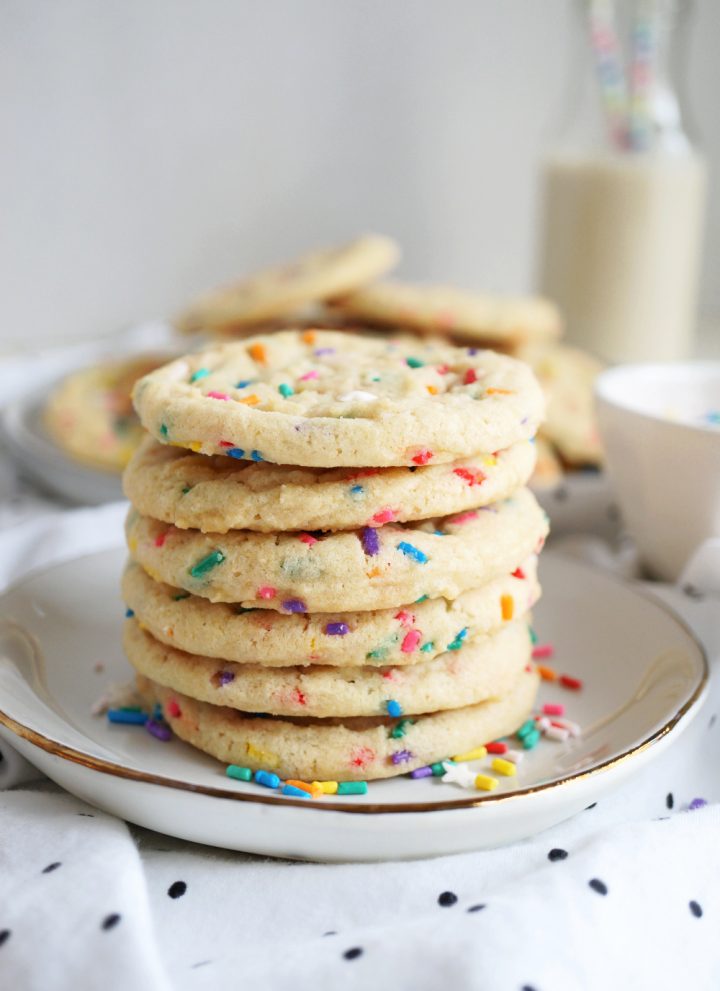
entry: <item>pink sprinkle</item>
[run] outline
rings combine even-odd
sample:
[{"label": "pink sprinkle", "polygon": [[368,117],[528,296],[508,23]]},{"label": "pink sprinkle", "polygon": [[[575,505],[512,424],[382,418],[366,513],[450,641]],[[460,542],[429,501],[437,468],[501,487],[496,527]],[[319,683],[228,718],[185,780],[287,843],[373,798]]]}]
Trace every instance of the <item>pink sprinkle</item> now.
[{"label": "pink sprinkle", "polygon": [[300,541],[310,546],[318,542],[317,538],[308,533],[304,533],[299,536]]},{"label": "pink sprinkle", "polygon": [[168,702],[166,706],[166,710],[167,714],[171,717],[178,718],[182,715],[180,707],[176,700],[173,699]]},{"label": "pink sprinkle", "polygon": [[416,650],[422,638],[421,632],[417,630],[411,630],[404,637],[401,647],[401,651],[405,653],[411,653]]},{"label": "pink sprinkle", "polygon": [[219,441],[219,446],[222,447],[232,447],[236,446],[233,442],[222,440]]},{"label": "pink sprinkle", "polygon": [[268,600],[273,598],[277,596],[277,591],[275,588],[268,586],[264,586],[257,589],[257,597],[261,599]]},{"label": "pink sprinkle", "polygon": [[452,518],[450,521],[453,525],[460,525],[475,519],[477,519],[478,515],[477,511],[469,511],[459,515]]},{"label": "pink sprinkle", "polygon": [[168,535],[168,531],[160,534],[156,537],[154,541],[154,545],[159,548],[163,546]]},{"label": "pink sprinkle", "polygon": [[406,610],[400,610],[395,616],[394,618],[399,621],[402,625],[406,626],[410,626],[415,620],[414,616]]},{"label": "pink sprinkle", "polygon": [[312,370],[299,377],[301,381],[305,381],[318,378],[318,374],[317,370]]},{"label": "pink sprinkle", "polygon": [[546,659],[554,656],[555,648],[551,643],[535,646],[532,651],[532,659]]},{"label": "pink sprinkle", "polygon": [[477,375],[475,369],[468,369],[466,372],[463,380],[465,384],[474,384],[477,380]]},{"label": "pink sprinkle", "polygon": [[371,522],[377,525],[381,525],[395,519],[396,513],[397,511],[389,507],[386,507],[373,515]]},{"label": "pink sprinkle", "polygon": [[212,390],[207,393],[207,397],[226,401],[230,399],[230,397],[228,394]]},{"label": "pink sprinkle", "polygon": [[417,465],[426,465],[434,456],[434,452],[428,449],[422,449],[411,458],[412,462]]},{"label": "pink sprinkle", "polygon": [[543,705],[542,711],[545,715],[552,716],[563,716],[565,712],[565,708],[563,704],[557,703],[547,703]]},{"label": "pink sprinkle", "polygon": [[389,681],[393,680],[394,674],[393,670],[394,669],[390,668],[386,670],[382,673],[382,678]]}]

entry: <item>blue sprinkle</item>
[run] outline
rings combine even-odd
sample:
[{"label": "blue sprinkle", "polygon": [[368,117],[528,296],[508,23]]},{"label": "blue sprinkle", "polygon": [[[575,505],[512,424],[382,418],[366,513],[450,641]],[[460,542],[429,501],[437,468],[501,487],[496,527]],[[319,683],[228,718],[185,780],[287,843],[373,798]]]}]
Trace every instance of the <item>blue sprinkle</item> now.
[{"label": "blue sprinkle", "polygon": [[278,775],[272,772],[261,770],[255,772],[255,782],[268,788],[275,789],[279,787],[280,783],[280,779]]},{"label": "blue sprinkle", "polygon": [[109,709],[106,714],[110,723],[133,725],[143,725],[148,721],[148,717],[147,713],[139,711],[134,711],[122,709]]},{"label": "blue sprinkle", "polygon": [[229,448],[226,452],[228,456],[238,459],[245,459],[245,453],[244,449],[236,448]]},{"label": "blue sprinkle", "polygon": [[242,389],[253,383],[254,380],[241,380],[235,384],[235,389]]},{"label": "blue sprinkle", "polygon": [[189,382],[193,383],[205,377],[211,373],[208,368],[202,367],[195,372],[191,375]]},{"label": "blue sprinkle", "polygon": [[404,555],[409,557],[420,563],[426,563],[429,557],[422,551],[408,542],[402,541],[397,545],[397,549],[401,551]]},{"label": "blue sprinkle", "polygon": [[250,456],[253,461],[259,462],[264,460],[261,454],[258,450],[252,450]]},{"label": "blue sprinkle", "polygon": [[351,487],[349,491],[350,497],[357,501],[364,496],[364,489],[362,485],[356,484]]},{"label": "blue sprinkle", "polygon": [[468,628],[466,627],[459,631],[452,642],[447,645],[447,651],[455,651],[461,648],[462,645],[467,636]]},{"label": "blue sprinkle", "polygon": [[289,784],[285,784],[281,790],[283,795],[306,799],[310,799],[312,797],[309,793]]},{"label": "blue sprinkle", "polygon": [[387,711],[389,716],[396,718],[401,716],[403,711],[401,705],[395,700],[387,700],[386,705]]},{"label": "blue sprinkle", "polygon": [[126,618],[130,618],[134,616],[135,615],[134,611],[130,608],[127,608],[125,614]]}]

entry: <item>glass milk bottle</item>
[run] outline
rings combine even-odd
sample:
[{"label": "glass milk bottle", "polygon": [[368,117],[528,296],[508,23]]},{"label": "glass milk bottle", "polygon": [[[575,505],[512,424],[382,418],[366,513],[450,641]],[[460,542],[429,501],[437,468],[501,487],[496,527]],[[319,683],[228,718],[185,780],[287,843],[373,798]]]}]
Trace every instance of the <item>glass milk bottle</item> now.
[{"label": "glass milk bottle", "polygon": [[539,255],[540,290],[560,305],[566,319],[567,339],[611,362],[679,359],[691,352],[696,311],[705,188],[705,164],[688,136],[686,116],[681,111],[681,72],[690,3],[684,0],[581,0],[576,26],[576,67],[571,88],[573,103],[561,138],[544,162],[542,180],[542,222]]}]

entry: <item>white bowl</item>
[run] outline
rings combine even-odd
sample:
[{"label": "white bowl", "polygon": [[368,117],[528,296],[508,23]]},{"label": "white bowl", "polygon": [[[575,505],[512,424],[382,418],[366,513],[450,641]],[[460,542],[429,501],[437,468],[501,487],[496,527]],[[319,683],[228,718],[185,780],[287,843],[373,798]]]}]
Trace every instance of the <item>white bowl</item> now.
[{"label": "white bowl", "polygon": [[720,538],[720,423],[712,424],[707,414],[720,412],[720,362],[704,362],[628,365],[616,367],[601,374],[596,383],[599,425],[607,456],[607,462],[628,530],[636,542],[644,565],[655,577],[676,582],[690,560],[709,539]]}]

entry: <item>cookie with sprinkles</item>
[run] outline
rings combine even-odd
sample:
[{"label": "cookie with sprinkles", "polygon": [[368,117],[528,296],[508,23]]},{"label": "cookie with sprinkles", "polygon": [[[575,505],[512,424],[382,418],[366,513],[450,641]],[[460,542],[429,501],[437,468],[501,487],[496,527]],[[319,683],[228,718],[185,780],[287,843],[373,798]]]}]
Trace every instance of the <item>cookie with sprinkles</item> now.
[{"label": "cookie with sprinkles", "polygon": [[554,341],[561,335],[562,323],[557,307],[548,300],[538,297],[511,298],[471,292],[450,286],[409,284],[388,280],[364,287],[334,302],[335,307],[347,316],[372,324],[394,328],[407,328],[422,334],[446,334],[458,341],[512,351],[531,343]]},{"label": "cookie with sprinkles", "polygon": [[525,440],[494,454],[473,455],[447,464],[373,469],[311,469],[234,459],[221,455],[209,457],[159,443],[148,437],[127,466],[123,481],[125,493],[139,512],[183,529],[195,528],[205,532],[224,533],[232,529],[247,529],[260,532],[289,531],[339,530],[448,515],[504,499],[526,483],[535,468],[535,445]]},{"label": "cookie with sprinkles", "polygon": [[144,433],[132,405],[130,394],[135,381],[168,360],[167,356],[144,354],[82,368],[67,375],[51,392],[43,413],[44,425],[55,443],[71,458],[91,467],[118,473],[122,471],[141,440]]},{"label": "cookie with sprinkles", "polygon": [[218,288],[199,297],[175,319],[175,325],[183,332],[207,331],[226,334],[241,333],[245,327],[275,319],[312,303],[354,290],[384,275],[396,265],[400,255],[399,246],[389,237],[370,234],[340,246],[311,252],[286,265],[259,272],[241,281]]},{"label": "cookie with sprinkles", "polygon": [[529,367],[505,355],[410,338],[393,339],[369,337],[334,331],[285,331],[209,349],[175,361],[143,378],[134,389],[134,403],[143,424],[157,440],[209,455],[310,467],[350,467],[419,466],[457,461],[472,454],[497,452],[533,436],[544,414],[543,394]]},{"label": "cookie with sprinkles", "polygon": [[150,633],[142,629],[136,618],[126,620],[124,638],[125,653],[136,671],[155,682],[202,701],[239,710],[289,716],[334,717],[409,715],[458,708],[507,694],[530,659],[531,644],[527,625],[522,619],[511,622],[495,633],[477,639],[461,651],[451,651],[406,667],[328,667],[320,665],[305,667],[269,667],[253,664],[239,664],[184,652],[155,640]]},{"label": "cookie with sprinkles", "polygon": [[[227,764],[274,772],[281,777],[308,781],[317,780],[352,781],[381,779],[404,773],[439,762],[450,755],[469,751],[481,744],[513,733],[526,719],[532,708],[538,688],[538,674],[523,668],[511,690],[503,697],[456,709],[421,715],[408,725],[403,716],[347,717],[325,719],[261,716],[196,700],[138,675],[138,688],[148,704],[160,703],[166,719],[176,736]],[[404,720],[406,724],[401,738],[393,734]]]},{"label": "cookie with sprinkles", "polygon": [[225,534],[206,534],[193,530],[181,530],[131,511],[126,524],[126,537],[131,554],[153,578],[216,602],[228,602],[291,613],[375,610],[412,603],[423,596],[454,599],[463,592],[511,572],[530,555],[540,550],[548,530],[547,518],[528,489],[521,489],[512,497],[497,504],[438,519],[315,535],[287,533],[267,534],[233,530]]},{"label": "cookie with sprinkles", "polygon": [[447,651],[462,651],[477,638],[495,632],[513,618],[524,617],[540,597],[536,559],[530,556],[520,567],[480,587],[462,593],[454,600],[425,598],[405,608],[359,612],[284,614],[271,609],[247,609],[226,603],[216,603],[152,579],[137,563],[129,562],[122,579],[123,600],[137,619],[158,641],[184,651],[230,661],[275,667],[318,665],[331,666],[404,666],[430,660]]}]

